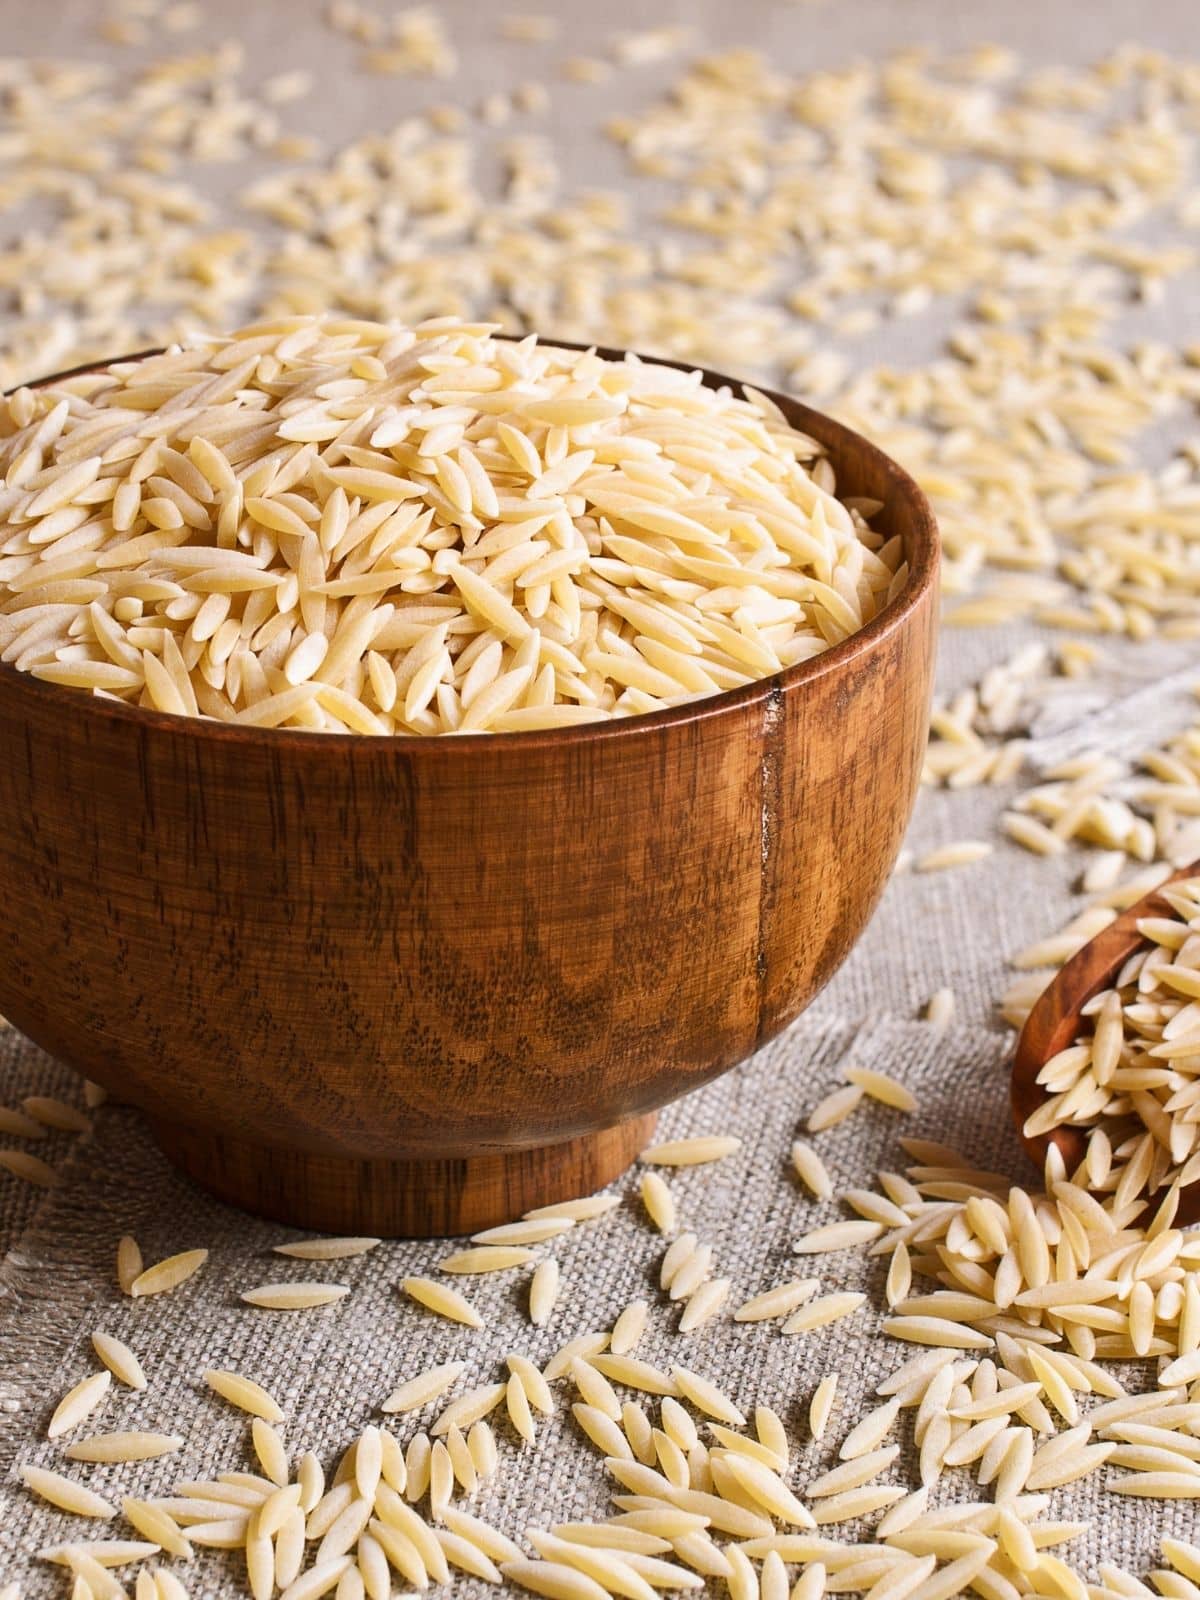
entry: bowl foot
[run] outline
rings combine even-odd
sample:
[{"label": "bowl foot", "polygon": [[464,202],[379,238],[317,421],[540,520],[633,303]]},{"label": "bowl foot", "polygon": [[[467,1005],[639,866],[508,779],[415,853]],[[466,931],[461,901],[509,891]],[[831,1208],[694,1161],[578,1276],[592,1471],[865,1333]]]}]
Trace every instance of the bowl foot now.
[{"label": "bowl foot", "polygon": [[620,1175],[651,1140],[658,1115],[652,1113],[564,1142],[523,1150],[482,1154],[461,1159],[363,1160],[321,1153],[297,1152],[192,1127],[151,1119],[155,1137],[167,1156],[195,1182],[225,1202],[292,1226],[327,1233],[415,1238],[462,1235],[513,1220],[530,1208],[590,1194]]}]

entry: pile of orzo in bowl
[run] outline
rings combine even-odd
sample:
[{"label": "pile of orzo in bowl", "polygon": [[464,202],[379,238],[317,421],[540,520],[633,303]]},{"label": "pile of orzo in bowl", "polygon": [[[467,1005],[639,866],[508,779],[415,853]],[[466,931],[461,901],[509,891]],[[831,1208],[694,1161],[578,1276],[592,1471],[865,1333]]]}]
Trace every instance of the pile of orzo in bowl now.
[{"label": "pile of orzo in bowl", "polygon": [[13,392],[0,416],[0,659],[40,678],[160,711],[257,726],[385,735],[530,730],[637,715],[768,677],[818,654],[868,623],[907,581],[901,543],[869,528],[877,503],[838,498],[830,462],[762,393],[706,387],[697,371],[496,336],[494,326],[443,319],[412,326],[300,315]]}]

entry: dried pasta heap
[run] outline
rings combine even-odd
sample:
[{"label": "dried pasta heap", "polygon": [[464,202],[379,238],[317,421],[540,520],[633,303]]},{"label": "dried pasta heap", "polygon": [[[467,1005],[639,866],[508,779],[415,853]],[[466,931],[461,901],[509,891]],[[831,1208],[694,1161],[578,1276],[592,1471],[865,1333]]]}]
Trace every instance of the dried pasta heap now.
[{"label": "dried pasta heap", "polygon": [[763,394],[703,388],[698,373],[495,337],[493,326],[440,318],[416,327],[301,315],[12,395],[0,424],[0,658],[43,679],[169,713],[251,725],[372,734],[529,730],[645,713],[766,677],[818,654],[867,623],[907,581],[900,541],[873,533],[866,520],[879,504],[838,500],[830,462]]}]

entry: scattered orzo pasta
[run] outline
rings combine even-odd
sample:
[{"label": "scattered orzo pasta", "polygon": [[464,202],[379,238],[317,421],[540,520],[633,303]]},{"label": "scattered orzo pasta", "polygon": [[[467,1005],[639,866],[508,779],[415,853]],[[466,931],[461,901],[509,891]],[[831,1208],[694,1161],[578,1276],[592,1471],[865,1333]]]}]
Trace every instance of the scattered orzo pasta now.
[{"label": "scattered orzo pasta", "polygon": [[377,1247],[381,1242],[378,1238],[366,1237],[346,1237],[342,1238],[318,1238],[302,1240],[272,1246],[275,1253],[306,1260],[336,1260],[362,1255]]},{"label": "scattered orzo pasta", "polygon": [[381,1411],[393,1414],[418,1409],[447,1392],[458,1380],[466,1369],[466,1363],[459,1361],[453,1361],[428,1369],[397,1387],[381,1405]]},{"label": "scattered orzo pasta", "polygon": [[927,873],[969,864],[982,860],[991,854],[994,848],[990,842],[981,840],[962,840],[933,850],[918,858],[915,864],[916,872]]},{"label": "scattered orzo pasta", "polygon": [[[198,1248],[173,1255],[140,1272],[129,1285],[128,1292],[133,1299],[168,1292],[189,1279],[204,1265],[209,1253],[206,1248]],[[118,1255],[118,1273],[122,1269]]]},{"label": "scattered orzo pasta", "polygon": [[525,1218],[517,1222],[499,1225],[472,1235],[472,1241],[477,1244],[503,1246],[523,1246],[539,1244],[570,1230],[576,1224],[573,1217],[556,1212],[547,1216]]},{"label": "scattered orzo pasta", "polygon": [[264,1387],[241,1374],[220,1369],[208,1369],[203,1374],[205,1382],[217,1394],[242,1410],[272,1423],[281,1422],[284,1416],[283,1410]]},{"label": "scattered orzo pasta", "polygon": [[441,1260],[438,1264],[440,1271],[463,1275],[474,1275],[513,1269],[527,1264],[534,1259],[533,1251],[527,1247],[515,1246],[485,1245],[455,1252]]},{"label": "scattered orzo pasta", "polygon": [[831,1092],[810,1113],[806,1123],[807,1132],[814,1133],[824,1131],[847,1118],[856,1108],[862,1100],[864,1091],[860,1085],[851,1083]]},{"label": "scattered orzo pasta", "polygon": [[20,1179],[41,1188],[55,1188],[61,1183],[61,1177],[50,1164],[28,1152],[15,1150],[0,1150],[0,1167]]},{"label": "scattered orzo pasta", "polygon": [[677,1140],[649,1147],[642,1152],[641,1160],[654,1164],[681,1167],[708,1163],[722,1159],[735,1152],[741,1145],[740,1139],[730,1136],[710,1135]]},{"label": "scattered orzo pasta", "polygon": [[834,1373],[822,1379],[815,1389],[809,1405],[808,1416],[809,1429],[813,1438],[818,1441],[823,1438],[833,1408],[840,1379],[838,1374]]},{"label": "scattered orzo pasta", "polygon": [[326,1306],[345,1297],[350,1291],[348,1285],[312,1282],[266,1284],[242,1291],[239,1297],[247,1304],[265,1309],[284,1310],[299,1310]]},{"label": "scattered orzo pasta", "polygon": [[128,1387],[138,1391],[147,1387],[147,1378],[136,1355],[125,1343],[113,1336],[97,1330],[92,1333],[92,1344],[97,1356],[117,1379]]},{"label": "scattered orzo pasta", "polygon": [[847,1081],[860,1087],[870,1097],[885,1104],[906,1112],[915,1111],[917,1104],[916,1098],[907,1087],[885,1072],[850,1065],[845,1071]]},{"label": "scattered orzo pasta", "polygon": [[111,1373],[107,1368],[101,1372],[93,1374],[77,1383],[60,1401],[51,1418],[47,1431],[47,1437],[54,1439],[74,1428],[90,1414],[101,1403],[111,1386]]},{"label": "scattered orzo pasta", "polygon": [[664,1234],[672,1232],[675,1226],[676,1214],[674,1200],[669,1187],[658,1173],[652,1171],[643,1174],[640,1181],[640,1194],[648,1216],[658,1231]]},{"label": "scattered orzo pasta", "polygon": [[792,1163],[797,1175],[813,1195],[819,1199],[829,1199],[833,1192],[832,1182],[823,1161],[815,1149],[804,1140],[795,1140],[792,1146]]},{"label": "scattered orzo pasta", "polygon": [[117,1515],[116,1507],[99,1495],[84,1486],[50,1470],[27,1466],[20,1469],[21,1479],[33,1493],[51,1504],[78,1516],[106,1519]]},{"label": "scattered orzo pasta", "polygon": [[124,1294],[132,1294],[133,1285],[143,1272],[143,1256],[136,1240],[131,1235],[123,1235],[118,1242],[116,1258],[116,1273],[118,1284]]},{"label": "scattered orzo pasta", "polygon": [[91,1119],[77,1108],[54,1096],[26,1096],[22,1102],[22,1108],[30,1116],[48,1128],[75,1133],[89,1132],[92,1126]]},{"label": "scattered orzo pasta", "polygon": [[184,1442],[181,1436],[146,1431],[116,1431],[111,1433],[94,1435],[69,1444],[64,1451],[65,1459],[88,1462],[132,1462],[152,1459],[178,1450]]},{"label": "scattered orzo pasta", "polygon": [[621,1198],[617,1195],[601,1193],[536,1207],[524,1213],[523,1220],[532,1221],[547,1219],[565,1219],[574,1222],[584,1222],[598,1219],[620,1206]]},{"label": "scattered orzo pasta", "polygon": [[556,1261],[551,1257],[537,1265],[530,1281],[529,1296],[529,1316],[535,1326],[543,1326],[550,1320],[558,1293],[560,1270]]},{"label": "scattered orzo pasta", "polygon": [[421,1276],[411,1276],[404,1279],[402,1287],[406,1295],[412,1300],[440,1316],[476,1328],[483,1327],[483,1320],[462,1294],[449,1286]]},{"label": "scattered orzo pasta", "polygon": [[935,1026],[944,1027],[952,1021],[956,1004],[954,991],[948,987],[942,987],[935,991],[926,1004],[924,1011],[925,1019]]}]

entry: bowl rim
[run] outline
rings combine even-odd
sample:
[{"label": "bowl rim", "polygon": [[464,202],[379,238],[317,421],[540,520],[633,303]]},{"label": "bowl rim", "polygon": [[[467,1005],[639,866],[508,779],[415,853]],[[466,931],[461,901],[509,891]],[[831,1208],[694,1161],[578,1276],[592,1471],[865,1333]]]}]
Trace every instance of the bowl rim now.
[{"label": "bowl rim", "polygon": [[[266,740],[268,747],[327,748],[343,753],[348,742],[355,750],[393,750],[398,754],[510,750],[514,753],[569,742],[627,739],[703,722],[791,692],[864,658],[906,623],[936,589],[940,559],[939,530],[927,497],[907,471],[881,448],[845,424],[797,398],[696,364],[619,348],[537,336],[540,343],[620,361],[631,355],[640,361],[700,375],[703,386],[761,393],[783,410],[792,426],[817,438],[831,454],[851,448],[880,471],[903,506],[912,545],[905,587],[865,626],[815,657],[749,683],[652,712],[564,727],[497,733],[488,731],[442,736],[402,733],[384,736],[351,732],[339,735],[315,730],[231,724],[214,718],[180,716],[93,695],[84,696],[77,688],[47,682],[0,661],[0,682],[20,683],[20,691],[68,709],[86,704],[89,720],[97,716],[166,735],[239,742]],[[168,347],[161,346],[79,365],[15,387],[35,389],[165,353]],[[497,333],[496,337],[519,338],[528,336]]]}]

